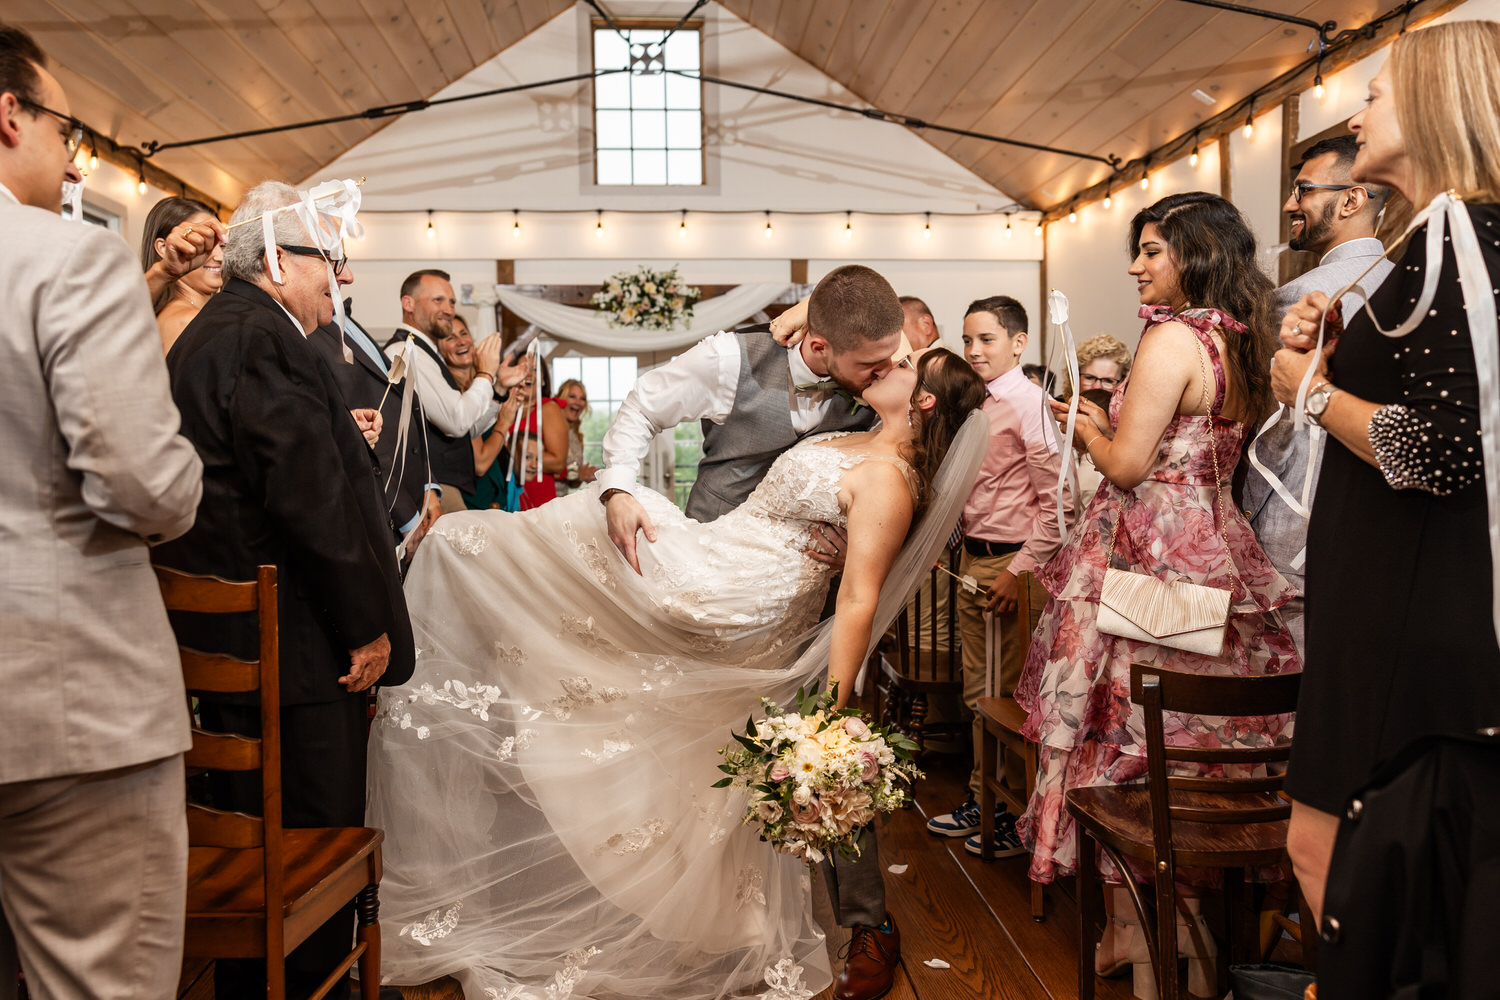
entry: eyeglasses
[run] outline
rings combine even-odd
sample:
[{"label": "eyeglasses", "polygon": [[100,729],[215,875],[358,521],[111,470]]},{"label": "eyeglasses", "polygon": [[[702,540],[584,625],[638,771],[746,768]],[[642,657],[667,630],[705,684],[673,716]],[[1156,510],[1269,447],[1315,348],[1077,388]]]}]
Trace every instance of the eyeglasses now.
[{"label": "eyeglasses", "polygon": [[69,115],[65,115],[33,101],[21,98],[19,104],[36,112],[41,112],[56,118],[61,124],[59,132],[70,157],[76,154],[81,146],[86,127],[80,120]]},{"label": "eyeglasses", "polygon": [[1080,373],[1080,383],[1085,385],[1092,383],[1102,388],[1112,389],[1118,385],[1122,380],[1122,378],[1116,377],[1106,377],[1093,375],[1086,373]]},{"label": "eyeglasses", "polygon": [[1307,181],[1298,181],[1293,184],[1291,191],[1291,198],[1298,205],[1308,190],[1346,190],[1361,186],[1352,184],[1341,185],[1312,183]]},{"label": "eyeglasses", "polygon": [[284,250],[295,255],[322,258],[332,266],[335,277],[340,276],[348,263],[348,256],[332,257],[326,252],[316,247],[291,245],[278,245]]}]

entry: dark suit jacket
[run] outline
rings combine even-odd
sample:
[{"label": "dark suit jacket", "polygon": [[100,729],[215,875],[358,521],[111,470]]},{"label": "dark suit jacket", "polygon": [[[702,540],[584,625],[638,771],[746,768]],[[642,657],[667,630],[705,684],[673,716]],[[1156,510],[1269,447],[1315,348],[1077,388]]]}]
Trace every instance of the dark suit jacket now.
[{"label": "dark suit jacket", "polygon": [[[285,311],[265,292],[242,280],[229,280],[185,330],[166,357],[174,399],[183,417],[182,433],[194,444],[204,464],[204,490],[193,529],[181,538],[154,550],[155,562],[184,571],[241,580],[253,578],[257,564],[275,564],[278,570],[282,703],[288,705],[337,701],[348,694],[336,679],[347,672],[350,651],[387,634],[393,648],[383,684],[399,684],[410,678],[414,663],[412,635],[392,540],[392,528],[375,478],[373,458],[329,370]],[[200,615],[173,618],[180,642],[203,649],[254,657],[252,621],[214,628]]]},{"label": "dark suit jacket", "polygon": [[[347,365],[343,360],[339,328],[335,322],[315,330],[307,340],[324,359],[349,408],[381,408],[384,427],[373,449],[377,463],[377,480],[383,487],[386,508],[389,512],[399,540],[400,528],[421,512],[428,473],[426,425],[415,404],[410,413],[404,459],[396,451],[403,394],[408,388],[405,382],[391,387],[387,395],[387,374],[356,342],[350,345],[353,363]],[[348,337],[352,341],[363,335],[379,351],[379,347],[351,318]]]}]

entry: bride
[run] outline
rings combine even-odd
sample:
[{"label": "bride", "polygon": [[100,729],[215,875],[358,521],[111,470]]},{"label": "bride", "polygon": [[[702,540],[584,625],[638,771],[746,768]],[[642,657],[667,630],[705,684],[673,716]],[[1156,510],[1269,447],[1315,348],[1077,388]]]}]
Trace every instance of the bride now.
[{"label": "bride", "polygon": [[[715,787],[719,749],[765,698],[784,704],[830,675],[847,701],[860,665],[951,532],[984,452],[988,428],[977,413],[984,385],[960,357],[938,349],[897,366],[863,392],[882,422],[874,431],[809,437],[781,455],[746,503],[708,525],[687,519],[662,497],[641,491],[659,536],[640,548],[638,576],[608,539],[603,507],[590,489],[522,514],[471,512],[443,516],[414,562],[406,587],[418,650],[416,673],[406,686],[382,690],[370,744],[369,824],[387,831],[382,899],[383,980],[408,985],[455,975],[470,1000],[562,1000],[568,996],[704,998],[756,994],[787,1000],[811,996],[832,982],[823,934],[811,916],[809,871],[742,826],[743,793]],[[812,528],[824,521],[848,528],[849,555],[834,617],[818,624],[833,570],[807,556]]]}]

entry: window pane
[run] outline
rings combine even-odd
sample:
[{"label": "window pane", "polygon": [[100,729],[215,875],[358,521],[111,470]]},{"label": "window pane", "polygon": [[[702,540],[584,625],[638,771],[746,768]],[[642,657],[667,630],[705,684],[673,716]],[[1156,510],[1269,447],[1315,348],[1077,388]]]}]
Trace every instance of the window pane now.
[{"label": "window pane", "polygon": [[632,146],[631,111],[619,111],[599,110],[596,115],[596,126],[597,130],[596,143],[598,149],[628,149]]},{"label": "window pane", "polygon": [[699,33],[695,31],[679,30],[667,40],[665,48],[666,67],[674,69],[695,70],[699,69]]},{"label": "window pane", "polygon": [[595,78],[594,82],[595,92],[595,105],[599,108],[628,108],[630,104],[630,76],[626,73],[616,73]]},{"label": "window pane", "polygon": [[611,29],[597,29],[594,34],[594,59],[595,69],[626,68],[629,63],[628,47],[623,39]]},{"label": "window pane", "polygon": [[633,147],[637,149],[658,149],[666,147],[666,113],[658,111],[636,111],[631,114]]},{"label": "window pane", "polygon": [[633,154],[634,185],[661,185],[666,183],[666,153],[660,150],[637,150]]},{"label": "window pane", "polygon": [[696,111],[667,111],[666,116],[666,145],[673,149],[695,149],[701,147],[700,113]]},{"label": "window pane", "polygon": [[669,73],[665,75],[666,98],[666,106],[670,108],[685,109],[698,109],[701,104],[701,82],[696,79],[684,77]]},{"label": "window pane", "polygon": [[618,151],[600,150],[596,153],[597,165],[597,183],[601,185],[628,185],[632,183],[631,153],[627,150]]},{"label": "window pane", "polygon": [[668,161],[668,183],[675,185],[702,185],[702,153],[698,150],[681,151],[673,150],[667,153]]},{"label": "window pane", "polygon": [[550,362],[552,376],[555,383],[560,386],[564,382],[573,379],[581,379],[581,359],[575,358],[554,357]]},{"label": "window pane", "polygon": [[582,379],[591,397],[598,396],[606,399],[611,398],[609,378],[610,357],[587,357],[582,359]]},{"label": "window pane", "polygon": [[613,357],[609,359],[611,392],[614,398],[623,399],[635,382],[637,375],[637,358],[631,357]]},{"label": "window pane", "polygon": [[665,107],[665,91],[663,75],[631,75],[632,93],[632,106],[639,109],[661,109]]}]

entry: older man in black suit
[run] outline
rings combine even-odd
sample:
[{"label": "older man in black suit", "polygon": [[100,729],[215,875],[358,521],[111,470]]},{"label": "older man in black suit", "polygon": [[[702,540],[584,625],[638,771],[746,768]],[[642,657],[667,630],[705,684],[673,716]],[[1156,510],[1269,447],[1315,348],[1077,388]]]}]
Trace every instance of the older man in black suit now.
[{"label": "older man in black suit", "polygon": [[[404,446],[398,454],[400,418],[406,394],[415,392],[408,379],[392,385],[389,380],[391,364],[369,333],[347,315],[343,331],[334,321],[321,326],[307,339],[327,363],[346,402],[351,408],[379,409],[384,427],[373,447],[385,500],[405,562],[409,562],[433,521],[441,514],[439,488],[431,473],[425,420],[415,397],[410,407]],[[345,340],[350,345],[352,361],[345,363],[342,351]]]},{"label": "older man in black suit", "polygon": [[[320,249],[327,242],[284,207],[297,203],[297,192],[285,184],[266,182],[249,191],[231,223],[273,214],[274,244],[267,247],[260,223],[233,228],[224,256],[225,285],[185,330],[166,357],[174,397],[183,416],[183,433],[196,447],[205,467],[203,497],[192,531],[156,552],[160,565],[235,579],[251,578],[258,563],[278,566],[284,821],[288,827],[362,826],[364,811],[366,690],[379,680],[399,684],[411,676],[414,654],[389,517],[375,474],[374,457],[328,367],[306,337],[332,318],[334,305],[326,271],[332,262],[343,284],[353,279],[340,250]],[[290,956],[287,972],[288,997],[306,997],[352,944],[353,907],[342,910]],[[250,621],[219,628],[191,615],[174,619],[180,641],[201,648],[253,656]],[[218,962],[215,994],[220,998],[265,995],[264,964]],[[254,706],[215,700],[202,706],[210,727],[254,734],[258,717]],[[226,783],[214,791],[222,806],[258,811],[259,791],[247,783]]]}]

